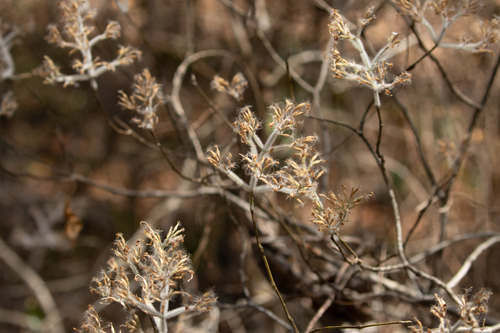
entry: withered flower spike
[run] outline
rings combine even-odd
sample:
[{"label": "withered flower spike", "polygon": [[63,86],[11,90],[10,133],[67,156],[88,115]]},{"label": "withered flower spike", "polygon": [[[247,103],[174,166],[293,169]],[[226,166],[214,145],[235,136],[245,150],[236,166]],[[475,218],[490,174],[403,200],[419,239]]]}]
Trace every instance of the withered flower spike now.
[{"label": "withered flower spike", "polygon": [[[94,278],[91,287],[92,291],[98,294],[104,302],[116,302],[121,304],[129,311],[139,310],[152,317],[154,324],[159,328],[163,320],[170,319],[186,312],[196,311],[201,312],[210,311],[216,303],[216,296],[210,290],[198,298],[186,292],[179,289],[179,285],[192,279],[194,274],[188,254],[183,248],[184,236],[180,223],[170,228],[164,237],[159,229],[155,229],[145,222],[141,222],[144,238],[132,246],[128,245],[122,235],[118,234],[115,243],[114,254],[123,261],[120,265],[111,259],[107,269]],[[93,309],[89,308],[87,319],[79,331],[87,333],[89,328],[98,328],[102,325],[99,316]],[[176,295],[184,295],[187,303],[175,308],[169,308],[169,302]],[[140,286],[138,292],[131,284],[131,280],[137,281]],[[135,314],[131,313],[130,325],[134,322]]]},{"label": "withered flower spike", "polygon": [[241,101],[243,99],[243,95],[248,86],[248,82],[242,73],[235,74],[230,83],[218,75],[215,75],[211,83],[211,88],[219,92],[225,93],[231,96],[237,100],[237,101]]},{"label": "withered flower spike", "polygon": [[162,91],[163,87],[161,84],[156,83],[156,79],[152,77],[148,69],[145,69],[142,73],[138,74],[134,77],[133,92],[130,96],[122,91],[119,91],[119,105],[125,109],[134,111],[138,114],[132,120],[133,122],[138,124],[139,127],[152,130],[158,122],[158,117],[156,113],[159,106],[163,105],[164,99],[164,95]]},{"label": "withered flower spike", "polygon": [[319,195],[326,200],[327,205],[323,207],[322,205],[318,204],[314,207],[312,214],[314,219],[311,221],[317,225],[319,230],[326,232],[330,235],[338,232],[340,227],[349,221],[350,212],[356,207],[366,200],[372,197],[374,193],[364,194],[356,196],[360,188],[352,188],[350,192],[347,191],[347,187],[343,185],[342,188],[342,194],[336,194],[332,191],[327,195]]},{"label": "withered flower spike", "polygon": [[73,60],[73,68],[76,74],[63,74],[47,55],[42,67],[34,72],[45,77],[45,83],[53,84],[58,82],[64,84],[64,86],[75,85],[79,82],[85,81],[89,81],[93,89],[97,91],[97,84],[96,79],[104,73],[108,71],[114,71],[116,67],[128,65],[140,57],[141,53],[137,50],[130,47],[121,47],[119,50],[115,59],[110,61],[104,61],[93,55],[93,49],[97,43],[109,39],[115,39],[119,37],[121,28],[118,22],[112,21],[107,24],[105,31],[99,34],[95,33],[96,29],[93,22],[97,12],[90,5],[89,0],[62,0],[59,4],[62,20],[61,18],[62,31],[55,25],[49,25],[46,39],[49,43],[54,44],[62,48],[69,48],[69,55],[78,54],[80,58]]}]

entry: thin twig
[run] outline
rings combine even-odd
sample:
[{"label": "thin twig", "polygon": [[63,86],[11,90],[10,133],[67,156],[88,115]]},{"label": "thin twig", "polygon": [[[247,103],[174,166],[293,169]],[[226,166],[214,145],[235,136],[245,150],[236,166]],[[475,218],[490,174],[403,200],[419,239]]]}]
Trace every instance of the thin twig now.
[{"label": "thin twig", "polygon": [[370,324],[354,325],[349,325],[331,326],[327,326],[319,328],[309,331],[309,333],[311,333],[328,330],[339,329],[362,329],[371,327],[375,327],[393,325],[409,325],[413,323],[412,321],[394,321],[390,322],[387,322]]},{"label": "thin twig", "polygon": [[[286,71],[286,66],[287,68],[286,62],[277,52],[269,40],[265,35],[264,32],[257,28],[256,31],[258,36],[262,43],[273,59],[276,63]],[[308,83],[294,70],[290,67],[290,74],[293,79],[305,90],[310,93],[314,93],[314,87]]]},{"label": "thin twig", "polygon": [[231,129],[233,129],[233,125],[220,109],[218,108],[201,88],[198,83],[195,75],[193,73],[191,76],[191,82],[205,102],[214,113],[218,115],[227,126]]},{"label": "thin twig", "polygon": [[330,295],[316,312],[312,319],[309,322],[306,328],[305,332],[310,332],[319,320],[323,315],[330,307],[335,299],[335,295],[334,293]]},{"label": "thin twig", "polygon": [[396,105],[398,106],[406,120],[413,134],[413,136],[416,141],[416,145],[419,156],[425,171],[430,181],[432,186],[436,186],[437,182],[434,174],[427,159],[424,154],[423,147],[420,137],[418,134],[416,127],[413,121],[410,116],[409,112],[405,105],[394,95],[393,99]]},{"label": "thin twig", "polygon": [[177,168],[163,147],[159,139],[154,130],[150,130],[150,133],[155,141],[158,148],[161,154],[165,160],[174,172],[179,175],[182,179],[190,181],[196,183],[201,183],[201,179],[196,179],[185,175]]},{"label": "thin twig", "polygon": [[45,314],[45,318],[43,322],[42,332],[64,333],[63,318],[51,293],[43,280],[36,271],[24,262],[15,251],[10,248],[4,240],[0,238],[0,257],[26,284],[32,291],[39,303]]},{"label": "thin twig", "polygon": [[486,251],[490,247],[499,242],[500,242],[500,236],[495,236],[488,239],[477,246],[467,258],[464,262],[461,267],[453,277],[449,280],[447,284],[446,284],[448,288],[453,288],[458,285],[458,284],[465,276],[468,272],[472,265],[482,252]]},{"label": "thin twig", "polygon": [[475,106],[473,115],[471,119],[464,139],[463,140],[459,150],[459,153],[454,161],[452,165],[452,173],[444,182],[444,190],[447,196],[452,185],[457,176],[465,158],[465,154],[468,149],[470,142],[472,138],[472,131],[476,128],[477,122],[484,109],[484,105],[485,106],[488,99],[500,66],[500,53],[498,56],[490,77],[486,86],[484,94],[479,105]]},{"label": "thin twig", "polygon": [[[432,50],[436,48],[436,44],[430,51],[425,47],[424,43],[414,25],[412,24],[410,27],[417,39],[420,48],[424,51],[424,55],[430,58],[434,63],[438,69],[441,75],[448,86],[455,95],[460,100],[466,104],[475,108],[481,108],[481,105],[476,102],[459,90],[459,88],[455,85],[447,72],[444,68],[439,60],[432,54]],[[411,70],[415,66],[410,66]],[[421,61],[420,58],[417,63]]]},{"label": "thin twig", "polygon": [[272,273],[263,247],[261,243],[260,243],[258,227],[257,227],[255,215],[254,210],[254,194],[250,192],[250,212],[252,220],[257,246],[259,250],[260,254],[265,266],[269,281],[273,289],[277,295],[282,306],[286,316],[292,327],[295,333],[299,333],[298,329],[293,318],[289,312],[285,302],[276,284]]}]

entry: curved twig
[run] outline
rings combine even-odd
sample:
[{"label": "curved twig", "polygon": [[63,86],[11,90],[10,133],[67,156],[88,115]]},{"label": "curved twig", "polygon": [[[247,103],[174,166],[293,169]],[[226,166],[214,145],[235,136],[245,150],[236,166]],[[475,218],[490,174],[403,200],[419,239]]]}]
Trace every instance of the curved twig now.
[{"label": "curved twig", "polygon": [[42,332],[64,333],[63,318],[51,293],[43,280],[34,269],[27,265],[18,255],[15,251],[10,248],[4,240],[0,237],[0,257],[26,284],[30,288],[37,299],[46,316],[43,325]]}]

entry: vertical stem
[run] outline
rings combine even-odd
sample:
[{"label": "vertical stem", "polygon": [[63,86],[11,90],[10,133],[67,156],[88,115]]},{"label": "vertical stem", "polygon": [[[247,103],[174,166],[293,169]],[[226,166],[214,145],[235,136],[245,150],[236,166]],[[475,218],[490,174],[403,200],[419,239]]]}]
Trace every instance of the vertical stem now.
[{"label": "vertical stem", "polygon": [[162,299],[161,310],[163,317],[162,319],[161,317],[161,333],[168,333],[168,326],[166,317],[168,313],[169,309],[169,301],[170,287],[166,281],[165,284],[163,291],[161,293]]},{"label": "vertical stem", "polygon": [[[376,156],[378,157],[379,161],[379,166],[380,168],[386,184],[389,186],[390,185],[389,178],[386,171],[385,164],[385,159],[383,155],[380,150],[381,142],[382,138],[383,122],[381,113],[380,104],[379,105],[375,104],[376,112],[377,113],[379,129],[375,148]],[[375,93],[376,96],[379,97],[378,93]]]},{"label": "vertical stem", "polygon": [[254,211],[254,196],[253,192],[250,192],[250,211],[256,239],[257,246],[259,250],[262,259],[264,263],[269,280],[273,289],[276,293],[279,299],[288,320],[292,326],[294,333],[300,333],[291,315],[288,310],[283,298],[275,282],[263,247],[260,242],[258,229],[256,223]]},{"label": "vertical stem", "polygon": [[402,229],[402,225],[401,218],[397,201],[397,200],[393,189],[391,185],[389,189],[389,194],[391,199],[391,203],[395,220],[395,224],[397,241],[397,248],[399,256],[405,266],[409,264],[404,251],[404,246]]}]

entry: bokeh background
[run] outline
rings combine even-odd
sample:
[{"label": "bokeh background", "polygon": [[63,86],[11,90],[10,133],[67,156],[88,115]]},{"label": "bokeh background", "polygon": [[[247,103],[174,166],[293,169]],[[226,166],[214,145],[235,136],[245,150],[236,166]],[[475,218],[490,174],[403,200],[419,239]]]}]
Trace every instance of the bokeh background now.
[{"label": "bokeh background", "polygon": [[[356,208],[341,233],[360,256],[375,266],[396,257],[394,218],[390,198],[379,167],[364,141],[347,127],[318,119],[328,119],[357,128],[363,123],[363,134],[373,149],[380,129],[371,91],[358,84],[335,79],[330,72],[315,96],[290,76],[283,63],[314,87],[330,54],[330,7],[337,9],[354,23],[373,5],[377,18],[364,29],[361,37],[371,54],[380,48],[393,30],[402,36],[401,49],[392,59],[394,76],[424,55],[409,25],[391,1],[234,0],[130,1],[127,13],[121,12],[114,1],[89,1],[97,10],[96,31],[103,31],[109,19],[118,21],[122,28],[121,38],[100,43],[94,52],[103,60],[113,59],[118,45],[131,45],[143,51],[142,60],[99,77],[97,93],[86,83],[68,87],[44,84],[43,78],[33,74],[47,54],[69,74],[75,55],[44,40],[48,25],[62,22],[57,0],[0,0],[0,14],[3,36],[17,28],[19,32],[10,51],[15,63],[15,75],[0,81],[0,95],[12,91],[18,107],[11,116],[0,116],[0,237],[41,277],[55,299],[68,332],[79,326],[87,306],[98,301],[89,291],[90,279],[107,263],[116,232],[132,238],[142,220],[165,230],[180,220],[186,231],[186,249],[190,252],[197,277],[189,286],[198,292],[212,287],[219,298],[219,332],[280,332],[284,328],[254,307],[245,305],[240,273],[245,270],[253,300],[283,318],[283,313],[265,275],[258,252],[246,243],[254,241],[248,215],[221,195],[202,195],[199,184],[182,179],[161,156],[150,133],[131,123],[134,113],[118,107],[118,90],[130,92],[133,76],[147,67],[163,86],[168,100],[158,111],[159,121],[154,131],[179,171],[195,175],[200,169],[211,170],[207,162],[197,160],[182,123],[168,102],[179,66],[191,55],[204,50],[219,50],[224,56],[207,57],[188,65],[179,94],[188,120],[204,149],[211,144],[234,145],[236,153],[244,149],[233,132],[207,103],[208,99],[230,122],[236,118],[238,108],[249,104],[257,115],[265,120],[267,106],[288,98],[312,102],[313,110],[303,119],[302,133],[320,137],[317,147],[329,168],[319,187],[325,192],[341,192],[341,186],[360,187],[360,193],[373,192],[375,196]],[[383,127],[380,148],[399,204],[404,237],[414,228],[405,250],[409,256],[432,248],[441,241],[467,235],[420,262],[421,268],[447,282],[479,243],[500,231],[499,208],[500,82],[496,79],[475,127],[467,132],[475,109],[454,95],[435,62],[427,57],[411,71],[412,81],[382,98]],[[263,243],[269,255],[277,285],[282,291],[300,328],[304,329],[330,292],[338,295],[319,322],[323,325],[409,320],[414,316],[432,328],[436,321],[429,311],[433,301],[411,299],[382,287],[356,271],[344,291],[335,289],[335,273],[311,286],[295,277],[311,273],[287,232],[278,224],[280,218],[302,236],[311,227],[310,204],[303,205],[274,193],[260,207],[270,215],[261,222]],[[36,332],[44,315],[36,298],[20,277],[0,259],[0,332]],[[474,101],[481,101],[498,56],[498,45],[493,45],[491,52],[475,53],[439,48],[432,53],[455,87]],[[491,290],[489,321],[500,320],[498,245],[494,245],[480,255],[456,290],[487,288]],[[500,9],[498,1],[483,1],[477,12],[456,22],[444,38],[452,43],[465,33],[472,38],[480,34],[479,19],[491,19]],[[240,102],[211,89],[210,82],[216,74],[228,80],[241,71],[251,84]],[[453,162],[461,155],[464,159],[444,205],[433,193],[452,172]],[[332,246],[312,232],[308,248],[319,256]],[[74,238],[65,234],[70,215],[78,218],[83,228]],[[120,306],[103,307],[103,317],[120,322]],[[432,283],[419,281],[423,294],[444,293]],[[358,59],[356,54],[346,43],[337,44],[347,59]],[[333,264],[317,263],[325,269],[345,270],[340,255]],[[386,275],[394,281],[406,281],[402,271]],[[226,189],[245,201],[249,198],[235,187]],[[466,153],[460,150],[467,133],[472,136]],[[423,28],[419,30],[428,49],[433,45]],[[436,183],[429,178],[424,163],[432,170]],[[429,13],[431,23],[439,26],[439,18]],[[386,331],[407,331],[406,327],[389,327]],[[242,268],[241,254],[247,254]],[[131,128],[133,136],[123,132]]]}]

